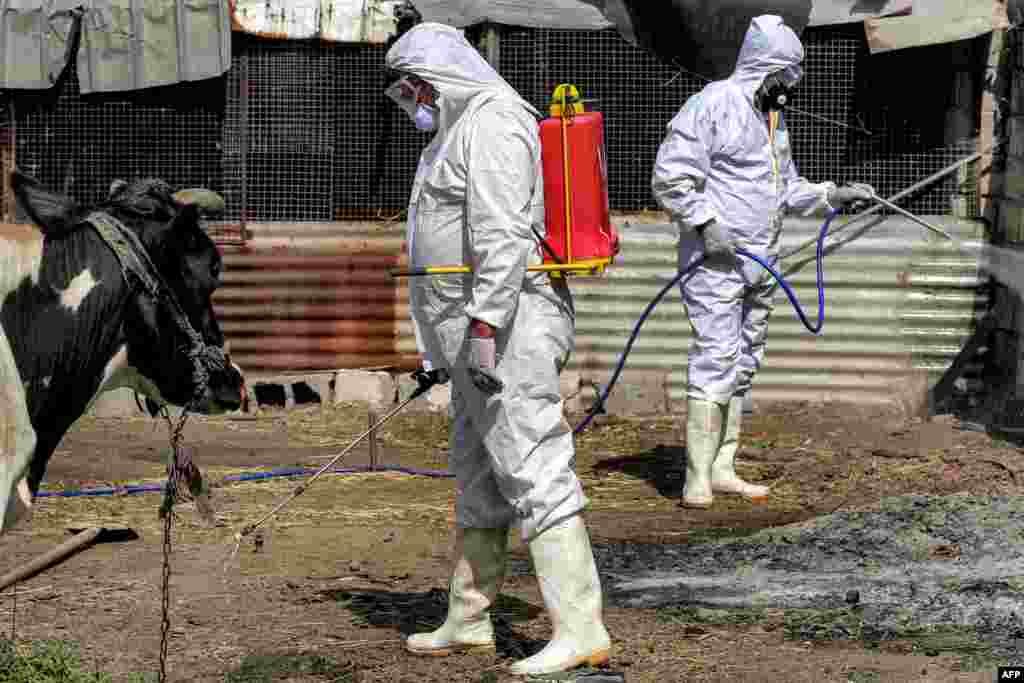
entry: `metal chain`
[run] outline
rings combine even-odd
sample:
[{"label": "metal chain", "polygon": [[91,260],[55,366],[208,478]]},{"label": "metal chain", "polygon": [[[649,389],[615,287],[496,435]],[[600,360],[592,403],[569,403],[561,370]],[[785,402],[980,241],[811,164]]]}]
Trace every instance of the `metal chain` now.
[{"label": "metal chain", "polygon": [[12,594],[12,601],[11,624],[11,642],[16,644],[16,625],[17,603],[17,583],[11,586]]},{"label": "metal chain", "polygon": [[[170,632],[170,583],[172,544],[172,535],[174,516],[173,507],[178,495],[177,486],[178,471],[177,467],[182,434],[189,415],[191,404],[183,410],[177,424],[173,421],[167,409],[163,408],[163,415],[168,424],[171,450],[166,486],[163,531],[163,554],[161,600],[161,632],[158,683],[166,683],[166,664]],[[203,389],[199,388],[197,394]]]}]

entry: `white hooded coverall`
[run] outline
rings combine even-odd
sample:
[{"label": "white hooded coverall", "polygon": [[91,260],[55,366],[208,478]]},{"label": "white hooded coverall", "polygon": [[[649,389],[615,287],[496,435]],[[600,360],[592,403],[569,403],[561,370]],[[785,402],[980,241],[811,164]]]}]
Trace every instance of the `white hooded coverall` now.
[{"label": "white hooded coverall", "polygon": [[[412,268],[468,264],[472,274],[416,277],[410,281],[411,311],[425,367],[446,367],[451,373],[453,421],[449,465],[457,480],[456,521],[461,528],[502,528],[518,523],[526,541],[583,509],[588,501],[570,464],[574,453],[573,436],[564,416],[558,378],[574,347],[574,324],[571,297],[563,284],[556,289],[547,274],[525,270],[543,259],[531,226],[544,235],[543,183],[537,111],[507,84],[457,29],[439,24],[423,24],[404,36],[386,55],[386,67],[417,76],[431,84],[438,94],[439,122],[436,134],[421,156],[409,203],[409,254]],[[468,327],[474,317],[496,328],[497,375],[504,383],[503,391],[488,397],[475,387],[466,371]]]},{"label": "white hooded coverall", "polygon": [[[653,196],[679,226],[679,269],[683,269],[703,256],[703,241],[695,228],[713,219],[726,229],[736,247],[745,249],[771,263],[776,262],[783,215],[791,210],[806,216],[831,209],[826,196],[836,186],[830,182],[814,184],[799,176],[791,155],[789,135],[781,115],[771,144],[767,115],[755,107],[754,95],[768,74],[784,70],[791,88],[800,77],[803,48],[798,36],[776,16],[755,17],[745,36],[734,72],[728,79],[713,82],[689,99],[671,122],[657,156],[652,182]],[[726,405],[735,394],[746,394],[764,356],[768,320],[773,309],[774,280],[758,263],[738,255],[735,265],[703,264],[681,283],[682,295],[695,336],[688,362],[688,397]]]}]

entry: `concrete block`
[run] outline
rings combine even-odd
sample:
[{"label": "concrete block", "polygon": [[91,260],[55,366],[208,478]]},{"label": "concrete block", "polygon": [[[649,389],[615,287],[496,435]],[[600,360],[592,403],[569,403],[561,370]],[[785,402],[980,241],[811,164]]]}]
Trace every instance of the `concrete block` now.
[{"label": "concrete block", "polygon": [[388,408],[394,404],[396,387],[394,379],[389,373],[380,371],[341,370],[334,374],[334,388],[332,402],[335,404],[355,401],[366,402],[379,407]]},{"label": "concrete block", "polygon": [[332,402],[332,389],[335,379],[335,372],[323,373],[246,376],[246,386],[253,408],[260,404],[290,409],[298,405],[317,404],[326,405]]},{"label": "concrete block", "polygon": [[127,388],[120,388],[101,393],[97,398],[88,413],[94,417],[109,418],[138,417],[148,415],[144,410],[140,410],[136,402],[134,392]]},{"label": "concrete block", "polygon": [[[447,413],[451,398],[451,381],[443,385],[435,385],[427,394],[412,402],[404,410],[414,412]],[[418,387],[418,383],[410,377],[408,373],[402,373],[395,376],[398,389],[398,402],[405,401]]]},{"label": "concrete block", "polygon": [[[605,404],[606,413],[612,415],[635,415],[668,414],[668,405],[667,372],[660,370],[631,370],[626,369],[620,376]],[[596,390],[585,390],[581,395],[584,410],[589,411],[596,402]],[[602,385],[602,391],[606,388]]]},{"label": "concrete block", "polygon": [[293,397],[298,404],[319,403],[324,406],[333,403],[333,388],[336,382],[336,373],[318,373],[294,378],[292,382],[292,391]]}]

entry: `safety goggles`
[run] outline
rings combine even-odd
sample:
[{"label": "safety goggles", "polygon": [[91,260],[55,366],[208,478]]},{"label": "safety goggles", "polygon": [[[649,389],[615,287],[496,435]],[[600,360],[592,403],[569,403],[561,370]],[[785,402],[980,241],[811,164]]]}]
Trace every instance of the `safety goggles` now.
[{"label": "safety goggles", "polygon": [[798,65],[787,67],[775,73],[786,88],[792,88],[795,86],[802,76],[802,68]]},{"label": "safety goggles", "polygon": [[434,89],[429,83],[414,75],[410,74],[401,74],[399,71],[399,76],[393,79],[385,90],[385,94],[397,103],[403,100],[410,100],[416,102],[423,96],[433,93]]},{"label": "safety goggles", "polygon": [[432,91],[430,84],[412,75],[406,75],[397,79],[385,89],[385,95],[393,101],[411,117],[414,116],[421,97]]}]

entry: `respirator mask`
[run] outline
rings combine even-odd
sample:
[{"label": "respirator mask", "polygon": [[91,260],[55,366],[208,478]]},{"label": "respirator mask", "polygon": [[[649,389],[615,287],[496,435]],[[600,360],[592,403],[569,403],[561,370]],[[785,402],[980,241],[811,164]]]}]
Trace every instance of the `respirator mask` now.
[{"label": "respirator mask", "polygon": [[793,88],[801,76],[799,67],[788,67],[788,68],[775,72],[767,76],[755,94],[755,102],[760,110],[766,113],[773,111],[782,111],[791,103]]},{"label": "respirator mask", "polygon": [[412,121],[418,130],[429,132],[437,130],[438,126],[439,109],[434,105],[419,100],[432,89],[430,85],[424,81],[406,76],[397,79],[385,89],[385,94],[401,108]]}]

